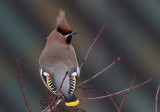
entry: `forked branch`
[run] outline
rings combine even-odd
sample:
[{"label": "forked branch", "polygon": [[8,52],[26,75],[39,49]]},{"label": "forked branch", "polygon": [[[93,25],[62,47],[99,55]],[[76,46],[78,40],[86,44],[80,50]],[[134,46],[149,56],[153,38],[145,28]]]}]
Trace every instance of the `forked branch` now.
[{"label": "forked branch", "polygon": [[[110,101],[113,103],[116,108],[117,112],[121,112],[120,111],[117,105],[113,99],[111,98],[113,97],[109,97]],[[109,94],[106,90],[107,95],[109,95]]]},{"label": "forked branch", "polygon": [[[117,95],[124,92],[126,92],[130,89],[126,89],[121,91],[120,91],[112,94],[98,97],[90,98],[80,98],[79,100],[83,101],[96,100],[107,98],[113,96]],[[151,78],[146,81],[142,83],[140,83],[140,84],[135,86],[131,88],[131,90],[142,86],[148,83],[153,79]]]},{"label": "forked branch", "polygon": [[136,72],[134,76],[134,77],[130,86],[123,99],[120,105],[119,110],[120,112],[121,110],[121,109],[128,94],[131,90],[135,81],[136,77]]}]

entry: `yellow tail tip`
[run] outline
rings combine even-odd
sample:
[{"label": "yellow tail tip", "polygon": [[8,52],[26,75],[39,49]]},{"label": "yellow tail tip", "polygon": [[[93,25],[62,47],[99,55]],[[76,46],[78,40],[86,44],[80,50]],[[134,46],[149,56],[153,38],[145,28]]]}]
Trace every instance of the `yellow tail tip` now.
[{"label": "yellow tail tip", "polygon": [[66,102],[65,105],[68,106],[77,106],[79,104],[79,100],[77,100],[73,102]]}]

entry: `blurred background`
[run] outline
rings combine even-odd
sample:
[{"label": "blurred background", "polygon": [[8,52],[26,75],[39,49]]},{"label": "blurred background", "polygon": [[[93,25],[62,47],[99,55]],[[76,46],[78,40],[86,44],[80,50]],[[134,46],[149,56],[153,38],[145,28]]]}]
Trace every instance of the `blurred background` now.
[{"label": "blurred background", "polygon": [[[80,64],[87,51],[103,25],[106,19],[108,23],[100,37],[96,43],[81,71],[81,76],[78,82],[80,82],[92,76],[110,64],[121,55],[124,55],[123,59],[110,69],[94,80],[86,85],[88,86],[92,86],[92,91],[88,95],[88,97],[92,97],[104,95],[106,90],[110,93],[113,93],[128,88],[133,78],[135,72],[137,72],[137,77],[135,84],[143,82],[152,77],[153,79],[151,83],[137,89],[132,90],[129,94],[122,108],[122,112],[154,112],[156,91],[160,77],[160,33],[160,1],[156,0],[73,0],[18,0],[0,0],[0,80],[0,112],[27,112],[25,107],[18,80],[17,65],[16,60],[14,55],[17,54],[20,58],[22,74],[22,81],[24,86],[24,90],[30,107],[33,112],[41,112],[42,108],[39,101],[46,99],[47,97],[46,89],[41,80],[39,73],[39,56],[45,45],[47,37],[50,33],[55,28],[56,18],[59,14],[59,10],[61,9],[65,10],[67,20],[71,28],[78,33],[72,40],[72,43],[76,51],[79,64]],[[91,101],[82,101],[79,106],[87,112],[116,112],[116,109],[109,99],[101,99],[103,100]],[[124,94],[123,94],[112,97],[119,106],[123,98]],[[62,102],[58,107],[59,112],[63,112],[64,102]],[[79,98],[84,97],[81,91],[77,89],[76,93]]]}]

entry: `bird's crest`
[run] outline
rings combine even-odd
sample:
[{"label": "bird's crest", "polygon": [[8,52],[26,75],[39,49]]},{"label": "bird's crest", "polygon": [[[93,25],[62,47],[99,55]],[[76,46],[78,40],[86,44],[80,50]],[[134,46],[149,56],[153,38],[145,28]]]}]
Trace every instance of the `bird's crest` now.
[{"label": "bird's crest", "polygon": [[65,32],[70,32],[71,30],[69,26],[65,17],[65,12],[62,10],[60,10],[59,15],[57,18],[56,27],[58,27],[64,31]]}]

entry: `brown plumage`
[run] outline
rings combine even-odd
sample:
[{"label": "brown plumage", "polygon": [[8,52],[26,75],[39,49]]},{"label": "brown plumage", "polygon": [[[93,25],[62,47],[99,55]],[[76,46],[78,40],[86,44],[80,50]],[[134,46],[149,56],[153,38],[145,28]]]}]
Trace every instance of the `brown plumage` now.
[{"label": "brown plumage", "polygon": [[66,72],[68,72],[68,74],[64,81],[61,91],[65,98],[66,104],[68,106],[76,106],[79,102],[75,96],[74,97],[74,93],[77,77],[78,77],[80,73],[74,48],[73,47],[71,44],[72,35],[76,34],[70,28],[65,18],[65,14],[64,11],[60,11],[60,14],[58,18],[57,17],[57,22],[56,27],[51,33],[48,37],[47,40],[46,45],[40,56],[39,60],[41,76],[42,79],[47,88],[54,94],[56,94],[56,90],[58,90],[64,77]]},{"label": "brown plumage", "polygon": [[69,26],[65,17],[65,12],[61,10],[60,11],[58,18],[57,16],[56,27],[60,27],[63,31],[68,32],[72,31],[71,30],[71,28]]}]

